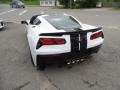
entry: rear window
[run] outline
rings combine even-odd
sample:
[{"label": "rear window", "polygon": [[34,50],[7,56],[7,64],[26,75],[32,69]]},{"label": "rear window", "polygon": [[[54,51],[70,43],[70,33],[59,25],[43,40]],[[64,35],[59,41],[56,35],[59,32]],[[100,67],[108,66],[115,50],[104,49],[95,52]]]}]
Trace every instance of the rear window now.
[{"label": "rear window", "polygon": [[45,19],[56,28],[59,29],[70,29],[81,28],[80,24],[76,21],[73,17],[64,15],[47,15],[49,16],[44,16]]}]

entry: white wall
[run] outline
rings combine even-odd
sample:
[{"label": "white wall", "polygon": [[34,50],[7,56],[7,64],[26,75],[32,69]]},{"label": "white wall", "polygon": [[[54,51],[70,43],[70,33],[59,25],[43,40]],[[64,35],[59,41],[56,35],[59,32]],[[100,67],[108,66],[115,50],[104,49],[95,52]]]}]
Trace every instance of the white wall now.
[{"label": "white wall", "polygon": [[51,2],[47,1],[40,1],[40,6],[55,6],[55,2],[53,1],[49,1]]}]

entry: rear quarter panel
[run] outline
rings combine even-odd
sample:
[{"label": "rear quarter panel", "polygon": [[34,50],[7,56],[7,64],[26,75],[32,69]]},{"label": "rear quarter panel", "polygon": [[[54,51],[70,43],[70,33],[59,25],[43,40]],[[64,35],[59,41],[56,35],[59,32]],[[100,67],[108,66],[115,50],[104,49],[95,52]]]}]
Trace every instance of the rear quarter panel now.
[{"label": "rear quarter panel", "polygon": [[37,54],[44,55],[57,54],[63,53],[70,52],[71,49],[70,46],[71,48],[70,44],[71,46],[70,41],[70,36],[68,35],[65,35],[57,37],[47,36],[40,36],[40,38],[63,38],[67,41],[66,42],[65,44],[55,45],[46,45],[42,46],[37,50]]},{"label": "rear quarter panel", "polygon": [[[103,29],[101,29],[95,32],[88,32],[87,35],[87,48],[91,48],[99,45],[103,43],[104,42],[104,38],[100,37],[96,39],[92,40],[90,40],[90,36],[95,33],[102,31],[103,33]],[[82,24],[82,29],[84,30],[88,30],[98,28],[98,27],[86,24]]]}]

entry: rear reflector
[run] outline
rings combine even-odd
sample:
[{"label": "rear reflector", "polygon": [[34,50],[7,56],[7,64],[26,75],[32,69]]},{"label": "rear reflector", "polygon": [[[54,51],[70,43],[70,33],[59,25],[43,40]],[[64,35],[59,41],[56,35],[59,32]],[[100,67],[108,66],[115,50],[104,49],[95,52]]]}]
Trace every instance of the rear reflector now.
[{"label": "rear reflector", "polygon": [[103,37],[103,32],[101,31],[96,33],[95,33],[91,35],[90,39],[92,40],[100,37]]}]

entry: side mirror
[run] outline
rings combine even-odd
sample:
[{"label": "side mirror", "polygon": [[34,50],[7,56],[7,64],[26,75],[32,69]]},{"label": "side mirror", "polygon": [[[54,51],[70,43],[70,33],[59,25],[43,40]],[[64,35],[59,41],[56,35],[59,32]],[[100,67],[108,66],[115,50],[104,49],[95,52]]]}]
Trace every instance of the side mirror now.
[{"label": "side mirror", "polygon": [[26,21],[21,21],[21,24],[25,24],[28,25],[28,22]]}]

